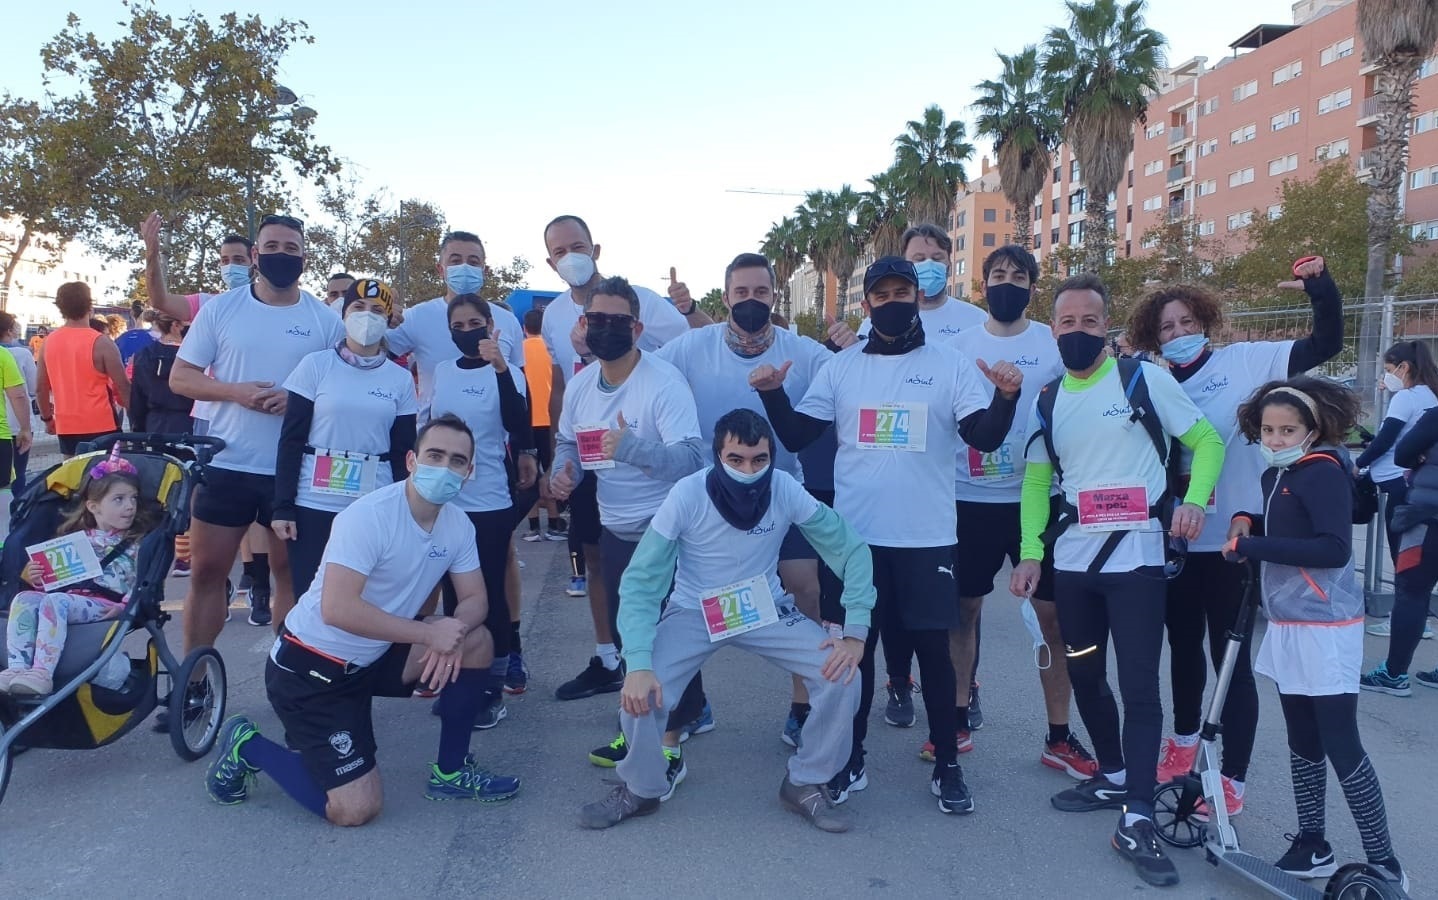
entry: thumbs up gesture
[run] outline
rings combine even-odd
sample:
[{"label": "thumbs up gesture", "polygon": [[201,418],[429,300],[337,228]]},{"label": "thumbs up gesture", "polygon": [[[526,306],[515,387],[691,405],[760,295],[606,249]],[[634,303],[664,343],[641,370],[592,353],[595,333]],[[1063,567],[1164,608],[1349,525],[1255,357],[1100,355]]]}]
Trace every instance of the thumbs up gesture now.
[{"label": "thumbs up gesture", "polygon": [[858,340],[857,336],[845,322],[838,320],[831,314],[825,313],[825,323],[827,327],[827,337],[830,342],[842,349],[852,346]]},{"label": "thumbs up gesture", "polygon": [[694,301],[686,284],[678,280],[676,268],[671,266],[670,270],[668,292],[671,302],[679,312],[687,316],[694,311]]},{"label": "thumbs up gesture", "polygon": [[617,448],[629,430],[622,411],[618,414],[616,428],[607,430],[602,438],[602,447],[604,458],[608,460],[614,460]]}]

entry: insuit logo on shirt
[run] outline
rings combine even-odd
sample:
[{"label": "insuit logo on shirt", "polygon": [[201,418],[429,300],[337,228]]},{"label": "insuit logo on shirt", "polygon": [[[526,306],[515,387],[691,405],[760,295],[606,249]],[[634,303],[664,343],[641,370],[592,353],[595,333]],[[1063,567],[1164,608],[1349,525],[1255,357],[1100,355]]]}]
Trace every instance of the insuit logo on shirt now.
[{"label": "insuit logo on shirt", "polygon": [[1227,376],[1216,376],[1211,376],[1209,380],[1202,389],[1202,393],[1212,393],[1226,388],[1229,384]]},{"label": "insuit logo on shirt", "polygon": [[312,333],[310,329],[303,328],[297,325],[292,325],[285,333],[290,335],[309,338]]},{"label": "insuit logo on shirt", "polygon": [[773,533],[776,527],[771,521],[768,525],[761,524],[756,526],[747,532],[748,535],[761,535]]},{"label": "insuit logo on shirt", "polygon": [[350,756],[353,751],[354,747],[351,734],[347,731],[342,731],[332,734],[328,739],[330,744],[335,751],[342,759]]},{"label": "insuit logo on shirt", "polygon": [[465,386],[461,391],[463,393],[482,398],[488,392],[486,387]]},{"label": "insuit logo on shirt", "polygon": [[905,384],[910,384],[924,386],[933,386],[934,382],[934,376],[928,376],[927,378],[917,375],[912,375],[905,379]]},{"label": "insuit logo on shirt", "polygon": [[447,547],[440,547],[431,545],[427,554],[429,559],[440,559],[447,558],[448,554],[448,550]]},{"label": "insuit logo on shirt", "polygon": [[395,396],[388,392],[378,388],[376,388],[369,391],[369,395],[386,401],[393,402],[396,400]]}]

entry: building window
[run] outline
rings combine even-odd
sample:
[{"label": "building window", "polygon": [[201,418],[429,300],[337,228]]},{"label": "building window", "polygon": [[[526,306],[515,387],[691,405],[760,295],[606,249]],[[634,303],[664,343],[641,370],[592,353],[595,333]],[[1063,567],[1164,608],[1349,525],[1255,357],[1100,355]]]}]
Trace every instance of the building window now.
[{"label": "building window", "polygon": [[985,247],[992,247],[996,246],[996,235],[992,233],[984,233],[982,237],[982,245]]},{"label": "building window", "polygon": [[1231,144],[1241,144],[1255,139],[1256,135],[1256,123],[1251,123],[1233,131],[1230,136]]},{"label": "building window", "polygon": [[1069,177],[1071,182],[1076,182],[1081,181],[1081,171],[1079,162],[1076,158],[1071,160]]},{"label": "building window", "polygon": [[1252,80],[1234,88],[1232,92],[1232,98],[1235,103],[1242,101],[1257,94],[1258,90],[1258,84],[1256,80]]},{"label": "building window", "polygon": [[1164,170],[1164,163],[1162,159],[1151,161],[1145,164],[1143,172],[1144,176],[1150,176],[1158,174]]},{"label": "building window", "polygon": [[1070,195],[1069,200],[1069,213],[1074,214],[1083,213],[1086,201],[1086,191],[1081,188]]},{"label": "building window", "polygon": [[1253,182],[1255,177],[1255,171],[1253,167],[1248,167],[1231,173],[1229,177],[1229,187],[1236,187]]},{"label": "building window", "polygon": [[1216,181],[1211,179],[1197,184],[1197,196],[1201,197],[1210,195],[1215,193],[1217,188]]},{"label": "building window", "polygon": [[1298,158],[1297,154],[1292,154],[1269,161],[1268,169],[1270,176],[1275,176],[1296,170],[1298,166]]},{"label": "building window", "polygon": [[1350,37],[1327,47],[1320,51],[1320,66],[1326,66],[1337,60],[1351,56],[1354,51],[1354,38]]},{"label": "building window", "polygon": [[1301,60],[1296,60],[1273,71],[1273,84],[1278,85],[1300,76],[1302,72],[1302,64]]},{"label": "building window", "polygon": [[1212,236],[1215,232],[1215,220],[1208,220],[1199,224],[1198,229],[1198,234],[1201,236]]},{"label": "building window", "polygon": [[1230,214],[1227,219],[1227,227],[1229,231],[1236,231],[1246,227],[1252,222],[1253,212],[1250,210],[1245,212]]},{"label": "building window", "polygon": [[1269,206],[1267,210],[1267,216],[1270,221],[1276,220],[1282,216],[1283,212],[1283,208],[1282,204],[1275,204]]},{"label": "building window", "polygon": [[1198,157],[1204,157],[1217,152],[1218,144],[1218,139],[1211,139],[1202,143],[1198,147]]},{"label": "building window", "polygon": [[1300,123],[1301,113],[1300,109],[1295,108],[1271,117],[1271,129],[1274,131],[1279,131],[1296,124]]}]

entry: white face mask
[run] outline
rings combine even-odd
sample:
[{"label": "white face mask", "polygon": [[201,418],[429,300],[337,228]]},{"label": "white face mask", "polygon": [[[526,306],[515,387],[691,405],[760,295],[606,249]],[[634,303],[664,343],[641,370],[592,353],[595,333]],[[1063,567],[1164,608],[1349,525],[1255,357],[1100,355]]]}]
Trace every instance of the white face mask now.
[{"label": "white face mask", "polygon": [[565,282],[574,287],[578,287],[587,284],[597,271],[593,258],[585,254],[573,253],[568,253],[554,265],[558,273]]},{"label": "white face mask", "polygon": [[1403,380],[1392,372],[1385,372],[1382,379],[1385,390],[1391,393],[1399,392],[1405,388]]},{"label": "white face mask", "polygon": [[388,320],[381,314],[370,311],[357,311],[349,314],[345,319],[345,326],[347,337],[358,345],[368,347],[378,344],[385,334],[388,327]]}]

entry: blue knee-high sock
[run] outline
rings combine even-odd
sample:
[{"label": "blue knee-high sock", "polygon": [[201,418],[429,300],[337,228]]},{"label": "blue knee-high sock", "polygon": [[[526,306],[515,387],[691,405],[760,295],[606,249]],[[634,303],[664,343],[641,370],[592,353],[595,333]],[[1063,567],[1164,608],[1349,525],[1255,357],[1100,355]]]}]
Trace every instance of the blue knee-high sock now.
[{"label": "blue knee-high sock", "polygon": [[318,785],[305,767],[300,753],[287,749],[259,734],[255,734],[240,747],[239,755],[244,761],[268,775],[288,795],[305,808],[322,818],[326,816],[327,796],[325,791]]},{"label": "blue knee-high sock", "polygon": [[438,709],[441,720],[440,740],[436,763],[440,772],[447,774],[458,772],[469,749],[470,736],[475,722],[486,701],[486,689],[490,674],[487,669],[473,668],[462,668],[457,679],[442,690],[438,702]]}]

